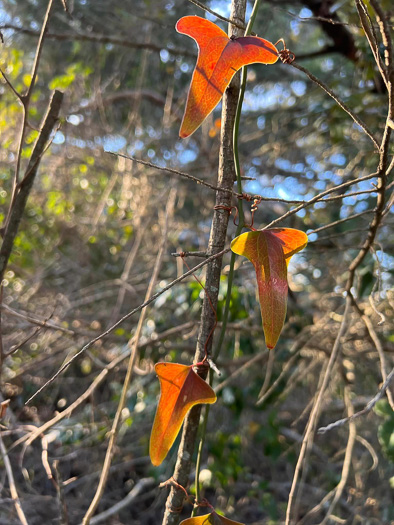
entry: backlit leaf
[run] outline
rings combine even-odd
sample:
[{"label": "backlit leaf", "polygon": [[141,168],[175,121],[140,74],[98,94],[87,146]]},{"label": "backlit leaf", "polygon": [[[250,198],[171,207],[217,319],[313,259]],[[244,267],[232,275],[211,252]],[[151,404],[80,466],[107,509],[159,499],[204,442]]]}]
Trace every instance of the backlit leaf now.
[{"label": "backlit leaf", "polygon": [[194,71],[188,96],[186,108],[180,131],[180,137],[184,138],[192,134],[217,105],[235,73],[245,65],[255,63],[274,64],[278,59],[278,52],[275,46],[266,40],[255,36],[250,36],[231,39],[215,24],[205,19],[195,16],[187,16],[180,19],[175,26],[178,32],[189,36],[195,40],[199,49],[197,64]]},{"label": "backlit leaf", "polygon": [[295,229],[283,228],[274,228],[266,230],[247,232],[234,239],[231,244],[232,251],[249,259],[255,267],[264,333],[267,347],[271,349],[275,347],[281,332],[286,317],[288,287],[287,280],[287,266],[291,256],[304,248],[307,243],[307,235],[303,232]]},{"label": "backlit leaf", "polygon": [[193,367],[174,363],[159,363],[155,365],[155,370],[159,378],[161,390],[161,394],[152,430],[150,441],[150,456],[151,460],[154,465],[160,465],[171,447],[181,427],[183,421],[187,413],[195,404],[206,403],[213,404],[216,400],[216,395],[210,386],[200,377],[193,371]]},{"label": "backlit leaf", "polygon": [[225,517],[220,515],[213,511],[211,514],[204,515],[202,516],[189,518],[181,522],[180,525],[245,525],[239,522],[231,520]]}]

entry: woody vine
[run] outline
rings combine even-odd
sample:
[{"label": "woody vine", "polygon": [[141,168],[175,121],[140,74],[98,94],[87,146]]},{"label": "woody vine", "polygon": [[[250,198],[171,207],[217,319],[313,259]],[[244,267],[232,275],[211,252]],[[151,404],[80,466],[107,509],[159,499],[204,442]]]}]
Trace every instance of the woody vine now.
[{"label": "woody vine", "polygon": [[[292,62],[295,56],[285,47],[281,52],[272,43],[256,36],[250,36],[254,18],[253,14],[244,36],[230,38],[217,26],[208,20],[195,16],[184,17],[177,22],[176,30],[194,39],[200,49],[192,79],[179,135],[185,139],[194,132],[217,105],[232,78],[239,69],[244,68],[244,75],[238,101],[233,133],[234,141],[234,161],[237,185],[240,194],[237,207],[217,204],[214,209],[229,214],[235,209],[238,216],[237,235],[244,227],[252,230],[236,237],[231,244],[233,254],[243,255],[252,262],[256,272],[256,279],[266,346],[271,350],[275,348],[285,321],[288,289],[287,280],[287,266],[292,256],[307,245],[307,235],[301,231],[288,228],[276,228],[256,230],[253,225],[254,214],[260,201],[256,196],[251,209],[252,224],[248,225],[244,222],[242,199],[252,200],[243,193],[237,145],[240,119],[246,79],[246,66],[253,63],[274,64],[279,58],[284,62]],[[211,364],[216,368],[209,351],[215,323],[205,342],[203,359],[191,365],[183,365],[169,362],[156,364],[155,369],[160,381],[161,394],[150,438],[150,456],[153,465],[160,465],[176,439],[186,415],[193,406],[201,404],[211,404],[216,402],[216,394],[204,379]],[[192,518],[185,520],[182,524],[215,523],[237,523],[218,515],[210,504],[199,497],[199,467],[197,466],[196,486],[197,490]],[[229,299],[227,300],[221,337],[215,353],[215,359],[219,354],[228,316]],[[168,482],[174,488],[186,494],[186,499],[191,500],[185,488],[174,477]],[[234,257],[232,257],[226,298],[231,296],[232,279],[234,270]],[[211,506],[211,514],[195,518],[198,507]],[[167,511],[174,516],[178,514],[181,507],[170,506]],[[204,288],[213,316],[217,316],[209,294]],[[203,425],[205,430],[208,416],[207,410]],[[201,457],[202,443],[198,451]]]}]

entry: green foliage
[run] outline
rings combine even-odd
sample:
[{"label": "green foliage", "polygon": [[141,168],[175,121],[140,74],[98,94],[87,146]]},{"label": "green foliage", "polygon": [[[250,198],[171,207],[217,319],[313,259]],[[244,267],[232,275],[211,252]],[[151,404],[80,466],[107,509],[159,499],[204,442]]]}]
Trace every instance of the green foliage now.
[{"label": "green foliage", "polygon": [[232,485],[245,470],[240,461],[242,446],[240,435],[228,434],[220,431],[215,434],[215,439],[211,446],[211,453],[213,457],[213,462],[210,466],[212,473],[222,486],[224,488],[228,487],[229,484]]},{"label": "green foliage", "polygon": [[380,444],[385,455],[390,462],[394,463],[394,414],[389,404],[386,400],[380,400],[376,405],[374,410],[384,421],[379,425],[378,430],[378,436]]}]

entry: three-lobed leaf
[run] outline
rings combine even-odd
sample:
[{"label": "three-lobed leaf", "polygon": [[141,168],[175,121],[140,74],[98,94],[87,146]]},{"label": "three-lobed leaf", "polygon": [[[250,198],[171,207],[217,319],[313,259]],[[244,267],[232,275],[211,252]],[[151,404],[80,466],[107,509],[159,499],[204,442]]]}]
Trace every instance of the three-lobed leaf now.
[{"label": "three-lobed leaf", "polygon": [[248,232],[240,235],[232,241],[231,246],[232,251],[249,259],[255,267],[264,333],[267,347],[271,349],[275,347],[283,327],[286,315],[288,287],[287,278],[287,266],[291,256],[304,248],[307,243],[307,235],[299,230],[287,228],[274,228],[265,230]]},{"label": "three-lobed leaf", "polygon": [[267,40],[254,36],[250,36],[230,39],[223,30],[210,21],[197,16],[187,16],[180,19],[176,24],[176,28],[179,33],[189,36],[195,40],[199,49],[198,57],[189,92],[185,111],[180,130],[180,137],[185,138],[192,134],[217,105],[235,73],[244,66],[254,63],[274,64],[278,59],[278,52],[275,46]]},{"label": "three-lobed leaf", "polygon": [[245,525],[241,523],[236,521],[234,521],[229,519],[216,513],[214,510],[212,513],[202,516],[189,518],[181,522],[180,525]]},{"label": "three-lobed leaf", "polygon": [[160,382],[161,394],[151,434],[150,443],[150,456],[152,463],[156,466],[160,465],[170,449],[178,434],[184,419],[187,413],[195,404],[206,403],[213,404],[216,400],[216,396],[212,388],[199,376],[193,370],[191,366],[173,363],[159,363],[155,365],[155,370],[158,376]]}]

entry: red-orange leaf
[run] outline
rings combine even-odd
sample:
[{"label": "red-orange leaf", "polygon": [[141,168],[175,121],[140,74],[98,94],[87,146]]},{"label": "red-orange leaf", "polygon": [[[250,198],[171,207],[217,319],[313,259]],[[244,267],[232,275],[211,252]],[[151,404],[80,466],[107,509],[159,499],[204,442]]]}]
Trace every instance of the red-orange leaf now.
[{"label": "red-orange leaf", "polygon": [[160,465],[171,447],[179,431],[183,421],[187,413],[194,405],[202,403],[214,403],[216,400],[216,396],[212,388],[200,377],[193,371],[191,366],[172,363],[159,363],[155,365],[155,370],[159,378],[161,390],[161,394],[152,430],[150,441],[150,456],[151,460],[154,465]]},{"label": "red-orange leaf", "polygon": [[204,515],[202,516],[189,518],[181,522],[180,525],[244,525],[244,524],[229,519],[225,517],[220,515],[213,511],[211,514]]},{"label": "red-orange leaf", "polygon": [[193,76],[188,96],[186,108],[180,131],[180,137],[184,138],[190,135],[197,129],[218,103],[235,73],[244,66],[254,63],[274,64],[278,59],[278,52],[275,46],[266,40],[255,36],[250,36],[231,39],[215,24],[205,19],[195,16],[186,16],[177,21],[176,28],[178,32],[189,36],[195,40],[199,49],[197,63]]},{"label": "red-orange leaf", "polygon": [[271,349],[275,347],[281,332],[286,317],[288,287],[287,280],[287,265],[292,255],[303,249],[307,243],[307,235],[303,232],[295,229],[283,228],[274,228],[266,230],[247,232],[234,239],[231,244],[232,251],[249,259],[255,267],[264,332],[267,347]]}]

